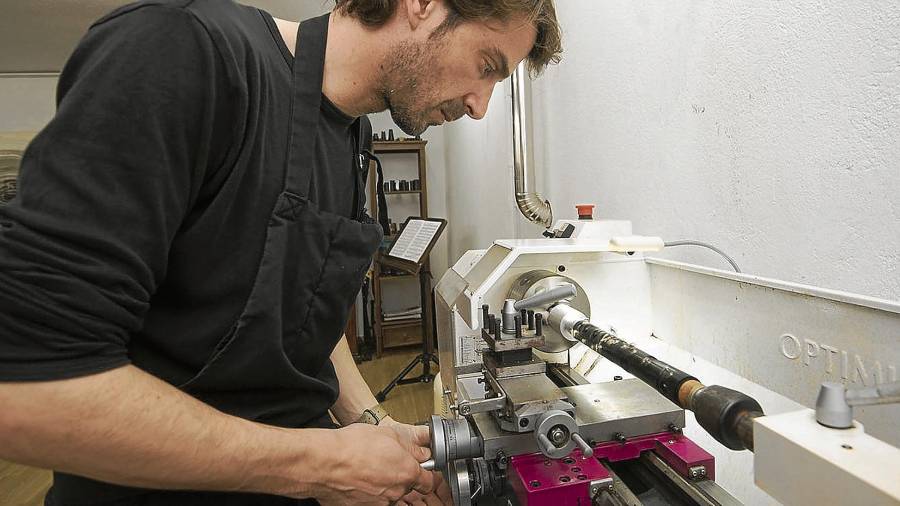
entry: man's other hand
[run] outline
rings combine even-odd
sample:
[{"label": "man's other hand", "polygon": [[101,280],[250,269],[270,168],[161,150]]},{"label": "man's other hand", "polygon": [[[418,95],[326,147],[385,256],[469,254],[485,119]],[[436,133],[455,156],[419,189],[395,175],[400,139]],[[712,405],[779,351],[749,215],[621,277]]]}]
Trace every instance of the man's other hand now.
[{"label": "man's other hand", "polygon": [[435,487],[434,492],[427,494],[423,494],[414,491],[407,495],[397,502],[397,506],[427,506],[452,505],[453,503],[449,487],[439,472],[433,472]]}]

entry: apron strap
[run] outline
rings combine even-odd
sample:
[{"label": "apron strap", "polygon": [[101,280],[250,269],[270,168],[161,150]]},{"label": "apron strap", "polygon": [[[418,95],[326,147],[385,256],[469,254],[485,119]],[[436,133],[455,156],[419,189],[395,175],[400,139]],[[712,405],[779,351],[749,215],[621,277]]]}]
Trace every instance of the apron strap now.
[{"label": "apron strap", "polygon": [[330,14],[325,15],[301,22],[299,26],[293,66],[293,94],[291,104],[291,116],[288,164],[285,171],[284,189],[303,198],[308,198],[320,112],[325,54]]},{"label": "apron strap", "polygon": [[370,161],[375,161],[377,178],[375,190],[377,201],[372,203],[374,215],[381,227],[385,236],[389,235],[389,224],[388,211],[383,182],[383,171],[380,159],[372,153],[372,127],[370,121],[365,115],[357,119],[357,125],[356,130],[360,178],[357,178],[357,192],[359,192],[358,205],[361,212],[357,214],[358,220],[365,212],[363,207],[366,199],[364,194],[369,171]]},{"label": "apron strap", "polygon": [[384,180],[382,164],[379,158],[370,152],[366,152],[367,156],[376,162],[376,171],[377,179],[376,184],[377,208],[375,211],[377,220],[383,230],[383,234],[386,236],[390,234],[388,210],[384,189]]}]

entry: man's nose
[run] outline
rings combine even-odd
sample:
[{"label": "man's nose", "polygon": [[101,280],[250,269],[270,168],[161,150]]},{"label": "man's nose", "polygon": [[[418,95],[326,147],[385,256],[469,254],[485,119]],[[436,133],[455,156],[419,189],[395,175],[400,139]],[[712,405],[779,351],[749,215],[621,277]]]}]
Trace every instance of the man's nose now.
[{"label": "man's nose", "polygon": [[467,115],[473,119],[478,120],[482,119],[485,115],[487,111],[489,103],[495,84],[491,83],[474,93],[470,93],[465,99],[465,103],[467,111]]}]

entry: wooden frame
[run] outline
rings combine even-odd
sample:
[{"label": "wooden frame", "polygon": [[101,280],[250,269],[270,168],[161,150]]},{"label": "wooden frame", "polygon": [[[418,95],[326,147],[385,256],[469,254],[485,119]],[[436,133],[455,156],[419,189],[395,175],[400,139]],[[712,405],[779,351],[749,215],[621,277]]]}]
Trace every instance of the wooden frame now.
[{"label": "wooden frame", "polygon": [[[407,279],[417,277],[413,274],[400,276],[384,275],[382,271],[382,254],[376,256],[373,268],[373,280],[372,285],[375,313],[373,324],[376,341],[376,356],[381,357],[386,348],[421,345],[423,339],[429,336],[421,336],[422,318],[411,318],[387,322],[383,321],[382,282],[395,282],[399,279]],[[428,218],[427,198],[426,141],[422,140],[373,141],[372,151],[377,155],[386,154],[408,154],[417,156],[418,177],[420,182],[420,190],[385,192],[386,199],[393,195],[417,195],[419,199],[419,217]],[[369,202],[372,209],[377,201],[376,187],[377,181],[376,171],[372,168],[369,172]],[[422,307],[422,313],[426,326],[430,325],[430,308]],[[430,275],[429,262],[425,261],[417,276]],[[389,167],[383,166],[386,173]],[[392,243],[396,237],[390,237]]]}]

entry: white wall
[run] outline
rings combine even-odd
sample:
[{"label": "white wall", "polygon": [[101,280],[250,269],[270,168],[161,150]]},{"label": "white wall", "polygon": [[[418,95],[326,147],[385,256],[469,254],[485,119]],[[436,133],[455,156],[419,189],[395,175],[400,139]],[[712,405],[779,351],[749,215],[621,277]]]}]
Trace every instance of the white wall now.
[{"label": "white wall", "polygon": [[[535,103],[543,122],[544,167],[549,169],[549,194],[559,206],[579,200],[596,200],[604,215],[631,218],[637,231],[673,238],[697,238],[712,241],[734,255],[746,272],[900,300],[900,47],[900,7],[896,2],[859,1],[821,3],[800,1],[674,2],[594,1],[558,1],[567,44],[566,61],[536,86],[543,91]],[[705,253],[682,250],[672,256],[717,265],[721,262]]]},{"label": "white wall", "polygon": [[334,7],[334,0],[237,0],[238,2],[259,7],[267,11],[275,17],[295,21],[299,21],[331,11]]},{"label": "white wall", "polygon": [[[0,0],[0,62],[0,72],[58,72],[89,25],[106,13],[134,0]],[[329,11],[334,5],[333,0],[238,0],[243,3],[263,8],[277,17],[293,20],[299,20]]]},{"label": "white wall", "polygon": [[510,135],[511,121],[508,111],[510,101],[507,87],[503,85],[495,88],[485,119],[476,121],[466,118],[442,127],[446,140],[446,147],[449,248],[451,264],[468,249],[487,247],[494,239],[515,236],[515,207],[513,199],[511,139]]},{"label": "white wall", "polygon": [[[632,219],[637,233],[707,240],[727,250],[750,273],[899,300],[900,296],[900,3],[871,0],[836,2],[786,1],[676,2],[564,0],[556,2],[564,32],[565,60],[533,84],[539,188],[549,195],[557,217],[572,217],[574,203],[597,203],[599,216]],[[510,236],[511,205],[488,203],[489,213],[472,206],[474,195],[459,197],[478,184],[475,176],[492,179],[509,173],[507,138],[499,134],[508,115],[494,109],[482,125],[461,124],[447,130],[451,213],[457,222],[482,221],[489,230],[453,237],[452,254],[487,245],[491,237]],[[678,259],[725,268],[720,259],[703,250],[680,248],[665,254]],[[509,199],[505,187],[494,193]]]},{"label": "white wall", "polygon": [[526,222],[517,209],[514,199],[511,106],[509,83],[503,82],[495,87],[485,119],[477,121],[465,118],[442,127],[446,138],[448,218],[450,235],[449,251],[451,264],[469,249],[488,247],[496,238],[539,237],[544,228]]},{"label": "white wall", "polygon": [[0,74],[0,132],[21,131],[37,131],[44,127],[55,111],[55,92],[58,78],[54,75],[27,77]]},{"label": "white wall", "polygon": [[[6,14],[0,18],[0,132],[41,130],[55,112],[55,91],[57,83],[57,73],[91,22],[107,12],[132,0],[41,0],[30,2],[0,0],[0,11]],[[246,4],[263,8],[277,17],[294,20],[300,20],[330,11],[334,5],[333,0],[241,0]]]}]

